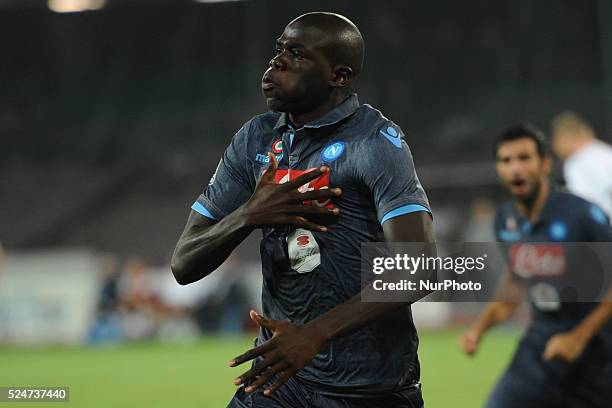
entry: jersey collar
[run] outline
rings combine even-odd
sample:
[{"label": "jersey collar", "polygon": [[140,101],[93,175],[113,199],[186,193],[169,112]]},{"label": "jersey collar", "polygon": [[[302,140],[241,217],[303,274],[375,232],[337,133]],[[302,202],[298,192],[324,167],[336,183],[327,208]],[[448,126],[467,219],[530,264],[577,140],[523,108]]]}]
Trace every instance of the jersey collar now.
[{"label": "jersey collar", "polygon": [[[357,94],[351,94],[339,105],[331,111],[319,118],[305,124],[302,128],[313,128],[315,129],[335,124],[346,118],[355,112],[360,106]],[[287,113],[282,112],[273,130],[286,131],[290,126],[289,118]]]}]

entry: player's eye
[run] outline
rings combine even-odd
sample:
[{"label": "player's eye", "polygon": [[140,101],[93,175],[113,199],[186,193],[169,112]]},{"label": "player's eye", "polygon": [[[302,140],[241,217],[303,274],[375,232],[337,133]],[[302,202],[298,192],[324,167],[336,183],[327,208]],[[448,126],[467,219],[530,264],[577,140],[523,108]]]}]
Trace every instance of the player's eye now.
[{"label": "player's eye", "polygon": [[276,55],[274,56],[281,54],[283,50],[281,50],[283,49],[277,46],[273,50],[273,55]]},{"label": "player's eye", "polygon": [[295,49],[291,50],[292,55],[297,58],[303,58],[303,56],[300,52]]}]

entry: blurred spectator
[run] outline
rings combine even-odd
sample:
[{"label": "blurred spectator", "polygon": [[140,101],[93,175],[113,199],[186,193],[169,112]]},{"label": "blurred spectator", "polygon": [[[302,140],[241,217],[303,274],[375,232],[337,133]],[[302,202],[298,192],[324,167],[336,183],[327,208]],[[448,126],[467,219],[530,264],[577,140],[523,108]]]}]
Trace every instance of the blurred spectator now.
[{"label": "blurred spectator", "polygon": [[119,282],[119,293],[121,301],[122,315],[121,313],[123,331],[126,337],[131,340],[149,338],[156,334],[157,326],[157,318],[160,304],[157,296],[154,290],[154,285],[148,268],[141,259],[136,256],[131,256],[126,262],[121,276]]},{"label": "blurred spectator", "polygon": [[101,279],[99,296],[97,308],[97,315],[89,334],[89,343],[104,343],[120,341],[123,337],[123,333],[118,311],[120,302],[118,289],[119,277],[120,276],[116,258],[112,256],[106,256],[103,260],[101,270]]},{"label": "blurred spectator", "polygon": [[245,274],[245,268],[236,255],[232,255],[222,265],[221,270],[217,270],[201,281],[210,280],[205,285],[206,290],[194,312],[194,317],[201,331],[205,333],[212,332],[235,333],[241,331],[250,320],[248,316],[249,304],[248,297],[240,283]]},{"label": "blurred spectator", "polygon": [[552,121],[553,149],[556,155],[564,162],[563,173],[568,189],[574,193],[600,206],[608,215],[612,215],[612,146],[597,139],[591,125],[577,114],[572,112],[563,112],[555,117]]},{"label": "blurred spectator", "polygon": [[495,235],[492,227],[495,210],[493,203],[487,197],[477,197],[472,203],[470,209],[470,218],[463,234],[463,242],[495,242]]},{"label": "blurred spectator", "polygon": [[103,261],[102,272],[102,279],[98,304],[98,310],[104,313],[112,313],[117,311],[119,300],[118,285],[120,276],[115,257],[111,256],[107,256]]}]

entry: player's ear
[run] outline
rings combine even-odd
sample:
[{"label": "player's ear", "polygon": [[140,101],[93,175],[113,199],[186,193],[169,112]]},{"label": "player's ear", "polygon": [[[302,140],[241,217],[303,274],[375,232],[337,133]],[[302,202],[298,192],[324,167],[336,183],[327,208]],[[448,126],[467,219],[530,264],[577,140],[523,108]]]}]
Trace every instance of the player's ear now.
[{"label": "player's ear", "polygon": [[351,67],[344,65],[338,65],[334,68],[332,76],[330,80],[330,85],[333,87],[340,88],[348,86],[351,82],[353,77],[353,71]]}]

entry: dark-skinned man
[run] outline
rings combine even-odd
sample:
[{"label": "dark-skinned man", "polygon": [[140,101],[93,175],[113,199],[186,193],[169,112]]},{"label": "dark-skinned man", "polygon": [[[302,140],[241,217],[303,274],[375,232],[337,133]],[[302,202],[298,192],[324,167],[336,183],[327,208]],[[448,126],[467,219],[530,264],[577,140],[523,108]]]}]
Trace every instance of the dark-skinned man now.
[{"label": "dark-skinned man", "polygon": [[[580,246],[560,243],[612,242],[612,230],[603,211],[595,205],[550,184],[548,177],[552,166],[543,134],[532,126],[522,125],[510,128],[499,136],[495,150],[498,175],[502,184],[511,194],[514,200],[499,209],[495,223],[495,229],[498,240],[507,244],[510,264],[500,286],[500,299],[488,305],[472,326],[459,340],[460,347],[470,356],[475,353],[485,332],[495,325],[508,319],[518,307],[522,298],[527,294],[532,310],[532,319],[507,370],[489,397],[486,408],[506,408],[525,407],[552,408],[609,407],[612,401],[612,302],[564,302],[563,298],[565,285],[560,281],[545,277],[578,274],[581,281],[588,282],[590,274],[598,270],[580,250]],[[518,254],[519,248],[529,252],[529,258]],[[531,243],[528,245],[517,245],[512,243]]]},{"label": "dark-skinned man", "polygon": [[232,367],[253,360],[252,367],[234,380],[239,387],[229,407],[422,407],[417,352],[418,339],[408,303],[361,303],[360,246],[362,242],[434,242],[428,200],[415,172],[411,155],[399,127],[368,105],[360,104],[350,87],[363,65],[364,44],[357,26],[341,15],[320,12],[304,14],[289,23],[276,43],[276,52],[262,78],[262,90],[270,111],[248,121],[233,138],[207,188],[196,201],[173,255],[172,269],[178,283],[185,284],[199,280],[215,270],[253,229],[262,229],[261,251],[263,282],[263,316],[252,310],[251,317],[261,328],[254,348],[230,361]]}]

